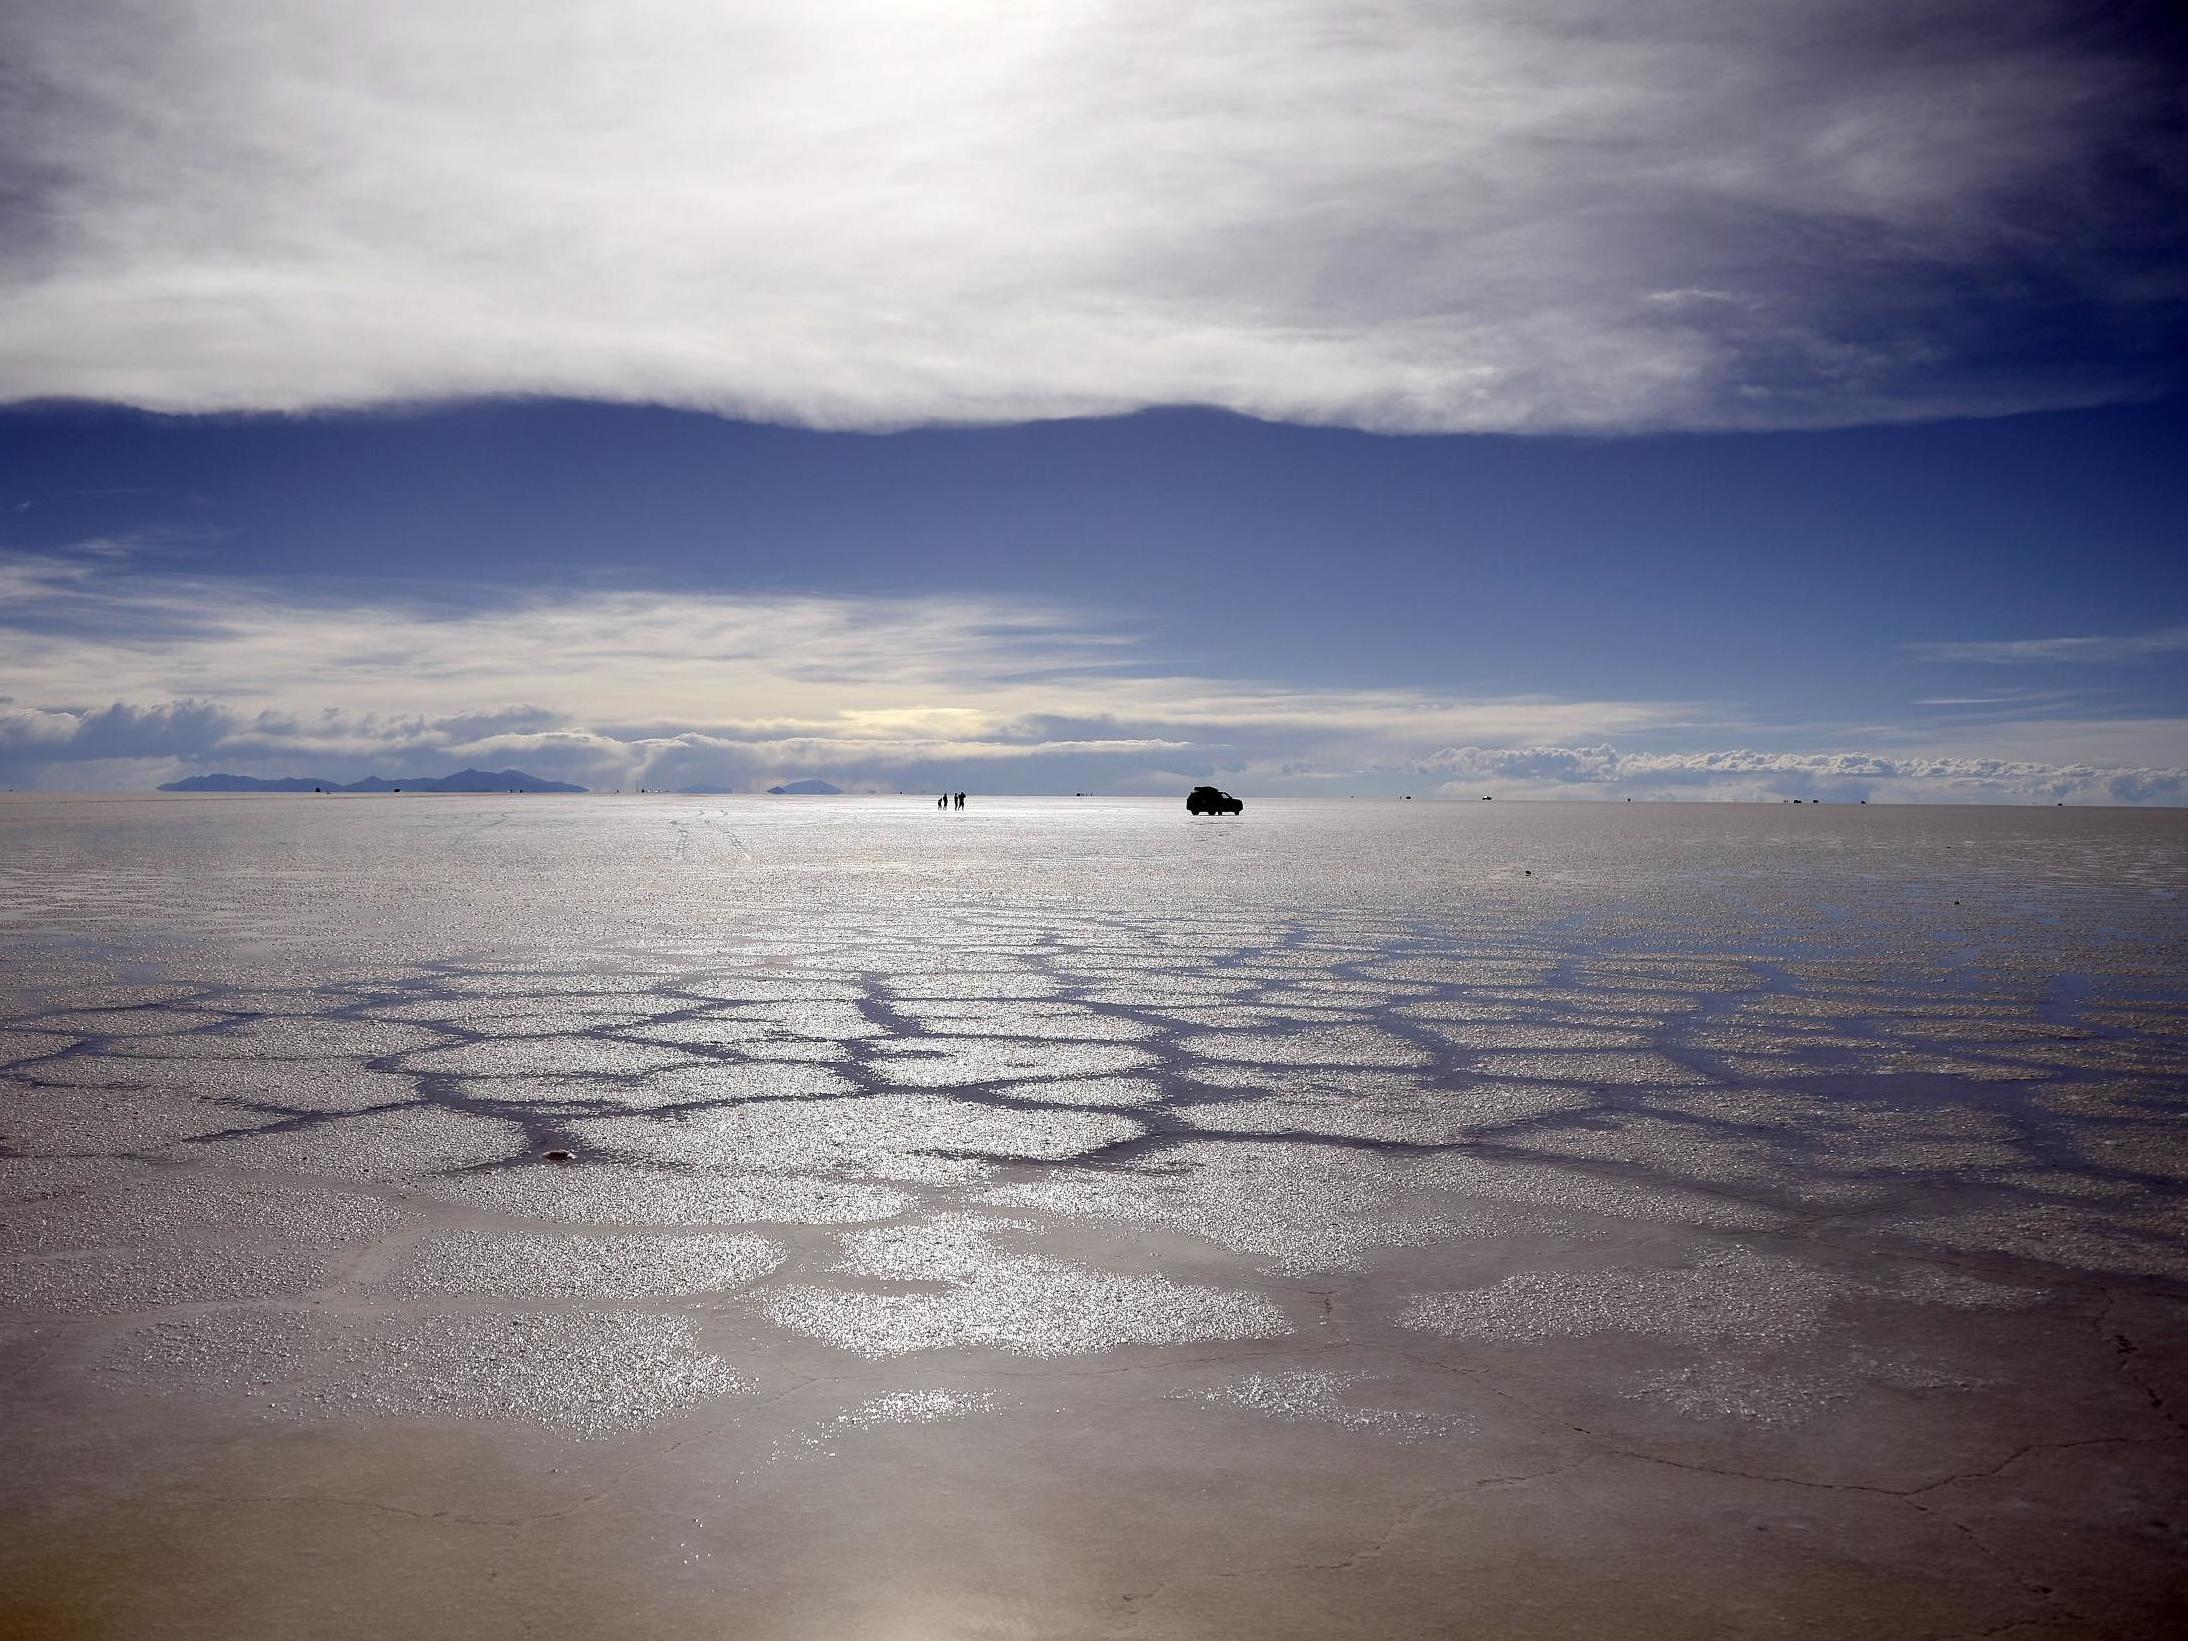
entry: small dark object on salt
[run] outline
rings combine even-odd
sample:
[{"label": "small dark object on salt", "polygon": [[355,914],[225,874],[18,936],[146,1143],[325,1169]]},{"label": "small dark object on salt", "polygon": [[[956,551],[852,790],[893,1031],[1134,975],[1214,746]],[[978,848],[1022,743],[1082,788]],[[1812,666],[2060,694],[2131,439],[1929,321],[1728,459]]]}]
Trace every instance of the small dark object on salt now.
[{"label": "small dark object on salt", "polygon": [[547,1161],[566,1164],[574,1161],[574,1153],[568,1150],[557,1149],[548,1151],[544,1154]]}]

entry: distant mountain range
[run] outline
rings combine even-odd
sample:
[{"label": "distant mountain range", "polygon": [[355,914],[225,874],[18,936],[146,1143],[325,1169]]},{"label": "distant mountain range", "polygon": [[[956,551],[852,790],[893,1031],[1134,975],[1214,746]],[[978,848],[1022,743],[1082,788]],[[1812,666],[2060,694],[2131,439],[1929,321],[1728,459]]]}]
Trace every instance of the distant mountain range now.
[{"label": "distant mountain range", "polygon": [[816,779],[805,779],[769,788],[768,795],[842,795],[842,789],[824,780]]},{"label": "distant mountain range", "polygon": [[348,784],[321,778],[266,779],[222,773],[195,776],[161,785],[162,792],[377,793],[395,792],[576,794],[588,791],[585,787],[542,779],[516,769],[497,772],[467,769],[441,777],[383,778],[374,775]]}]

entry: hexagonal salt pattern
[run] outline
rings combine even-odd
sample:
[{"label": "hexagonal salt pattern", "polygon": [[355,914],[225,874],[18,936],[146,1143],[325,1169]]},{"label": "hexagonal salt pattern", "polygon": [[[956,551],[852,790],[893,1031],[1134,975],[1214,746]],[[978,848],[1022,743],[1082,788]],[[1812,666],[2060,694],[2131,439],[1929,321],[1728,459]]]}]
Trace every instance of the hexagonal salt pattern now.
[{"label": "hexagonal salt pattern", "polygon": [[[899,847],[883,801],[828,810],[508,809],[496,824],[562,875],[465,876],[485,808],[383,808],[400,851],[334,809],[322,871],[346,896],[258,918],[223,866],[174,887],[121,837],[107,877],[73,876],[52,847],[0,884],[0,913],[79,937],[0,958],[0,1400],[37,1410],[49,1465],[88,1429],[246,1431],[249,1443],[394,1429],[587,1443],[572,1496],[648,1545],[842,1471],[836,1517],[954,1477],[962,1499],[1025,1495],[1065,1520],[1072,1464],[1171,1479],[1145,1511],[1201,1490],[1241,1501],[1289,1549],[1225,1555],[1299,1591],[1426,1588],[1533,1508],[1602,1542],[1678,1513],[1818,1534],[1813,1567],[1869,1566],[1914,1523],[1938,1531],[1900,1595],[1951,1563],[1965,1633],[2067,1633],[2101,1607],[2037,1531],[2080,1532],[2115,1584],[2150,1580],[2111,1501],[2150,1498],[2188,1397],[2188,1156],[2179,1144],[2188,1015],[2177,972],[2179,842],[2124,830],[2075,851],[1852,815],[1787,834],[1761,819],[1434,815],[1255,807],[1252,828],[1158,831],[1155,819],[1029,807]],[[1046,1633],[1221,1634],[1190,1576],[1115,1577],[1125,1594]],[[400,887],[420,859],[467,894],[428,904]],[[1043,1633],[1042,1622],[956,1616],[937,1633]],[[85,932],[127,925],[144,951],[102,958]],[[1798,1560],[1757,1535],[1742,1551],[1777,1577]],[[1327,1634],[1381,1630],[1316,1607]],[[1543,1525],[1512,1553],[1564,1542]]]}]

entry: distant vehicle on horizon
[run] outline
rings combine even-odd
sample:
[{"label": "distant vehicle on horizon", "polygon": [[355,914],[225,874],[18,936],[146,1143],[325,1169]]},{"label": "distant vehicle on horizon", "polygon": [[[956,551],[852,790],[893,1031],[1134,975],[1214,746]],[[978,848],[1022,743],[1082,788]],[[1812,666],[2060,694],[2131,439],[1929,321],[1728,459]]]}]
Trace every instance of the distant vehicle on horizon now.
[{"label": "distant vehicle on horizon", "polygon": [[1188,812],[1195,815],[1243,814],[1243,800],[1212,786],[1198,786],[1193,789],[1186,801]]}]

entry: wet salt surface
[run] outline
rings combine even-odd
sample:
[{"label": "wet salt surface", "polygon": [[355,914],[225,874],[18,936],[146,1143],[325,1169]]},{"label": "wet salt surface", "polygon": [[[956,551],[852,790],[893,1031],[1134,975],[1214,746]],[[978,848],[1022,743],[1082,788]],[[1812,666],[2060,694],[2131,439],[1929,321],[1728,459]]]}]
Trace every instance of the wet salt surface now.
[{"label": "wet salt surface", "polygon": [[[1191,824],[1169,805],[996,803],[955,818],[889,802],[1,800],[0,1400],[27,1416],[29,1457],[0,1508],[69,1508],[81,1454],[109,1428],[135,1433],[105,1464],[149,1500],[207,1443],[238,1456],[254,1498],[317,1485],[276,1453],[282,1432],[366,1455],[349,1493],[436,1519],[486,1511],[487,1473],[397,1484],[373,1447],[408,1429],[577,1444],[524,1486],[543,1517],[585,1497],[648,1545],[648,1509],[700,1526],[727,1509],[771,1544],[764,1576],[720,1546],[684,1564],[792,1593],[752,1635],[862,1634],[792,1548],[802,1468],[818,1462],[875,1510],[903,1491],[907,1535],[944,1633],[1220,1634],[1244,1573],[1291,1594],[1236,1619],[1241,1635],[1443,1634],[1483,1583],[1444,1560],[1479,1487],[1508,1497],[1494,1532],[1559,1499],[1508,1555],[1532,1564],[1615,1530],[1658,1570],[1679,1513],[1833,1509],[1829,1555],[1855,1571],[1815,1611],[1875,1609],[1891,1633],[2159,1633],[2155,1590],[2183,1587],[2161,1497],[2181,1446],[2188,1343],[2188,1003],[2180,972],[2188,830],[2176,814],[1440,806],[1255,805],[1245,825]],[[1014,1620],[950,1606],[1001,1575],[963,1547],[998,1487],[1026,1509],[1024,1561],[1100,1542],[1137,1567]],[[1146,1543],[1101,1498],[1146,1487],[1163,1497],[1285,1498],[1253,1552],[1181,1502]],[[1726,1541],[1717,1581],[1632,1633],[1745,1633],[1715,1606],[1742,1578],[1778,1590],[1793,1564]],[[1300,1591],[1379,1567],[1371,1606],[1315,1620]],[[1953,1522],[1958,1543],[1900,1557],[1902,1497]],[[659,1633],[720,1626],[697,1595]],[[597,1575],[653,1584],[638,1548]],[[2085,1453],[2111,1466],[2102,1490],[2069,1479]]]}]

